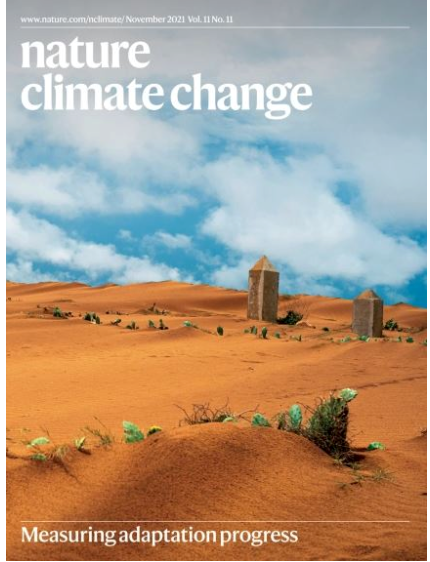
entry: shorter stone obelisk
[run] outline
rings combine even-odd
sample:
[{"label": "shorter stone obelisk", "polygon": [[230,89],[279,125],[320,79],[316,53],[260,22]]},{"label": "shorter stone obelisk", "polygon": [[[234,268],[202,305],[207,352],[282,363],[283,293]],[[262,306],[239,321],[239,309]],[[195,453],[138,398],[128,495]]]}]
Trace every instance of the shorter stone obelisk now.
[{"label": "shorter stone obelisk", "polygon": [[266,256],[262,256],[249,271],[248,302],[248,318],[258,320],[273,322],[277,321],[279,280],[279,273],[270,262]]},{"label": "shorter stone obelisk", "polygon": [[373,290],[369,289],[363,292],[353,300],[353,310],[352,331],[360,336],[377,337],[381,337],[383,328],[383,301]]}]

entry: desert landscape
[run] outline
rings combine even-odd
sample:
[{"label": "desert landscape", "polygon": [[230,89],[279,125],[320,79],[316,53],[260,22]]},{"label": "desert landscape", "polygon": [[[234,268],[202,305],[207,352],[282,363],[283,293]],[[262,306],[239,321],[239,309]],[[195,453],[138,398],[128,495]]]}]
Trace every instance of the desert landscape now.
[{"label": "desert landscape", "polygon": [[[351,331],[352,301],[320,296],[280,296],[278,316],[290,310],[301,310],[304,319],[296,325],[270,324],[247,320],[247,292],[200,285],[170,282],[92,287],[78,283],[51,282],[29,284],[7,283],[7,412],[8,560],[426,560],[426,310],[401,303],[384,308],[384,323],[393,318],[402,331],[384,329],[383,338],[358,339]],[[118,544],[113,548],[103,545],[21,543],[21,527],[26,521],[53,522],[36,524],[43,529],[81,529],[93,521],[93,528],[123,528],[168,529],[298,530],[298,542],[255,546],[242,541],[220,544]],[[311,408],[321,399],[347,387],[359,392],[350,405],[348,435],[354,455],[353,462],[344,463],[327,454],[303,436],[276,429],[275,416],[295,404]],[[188,424],[184,419],[199,404],[229,412],[234,419],[227,423]],[[146,434],[153,425],[162,428],[138,443],[124,443],[123,421],[135,423]],[[54,452],[54,458],[38,458],[38,446],[27,445],[41,436],[50,441],[39,450]],[[272,427],[257,427],[249,422],[257,411],[270,421]],[[367,450],[371,442],[382,442],[384,449]]]}]

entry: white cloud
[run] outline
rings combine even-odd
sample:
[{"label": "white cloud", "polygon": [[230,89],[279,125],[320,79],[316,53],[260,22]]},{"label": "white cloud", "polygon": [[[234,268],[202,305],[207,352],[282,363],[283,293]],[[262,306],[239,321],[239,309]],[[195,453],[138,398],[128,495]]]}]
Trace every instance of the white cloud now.
[{"label": "white cloud", "polygon": [[192,238],[189,236],[181,233],[173,234],[166,232],[162,231],[158,231],[151,235],[145,236],[143,240],[144,247],[154,244],[164,246],[170,249],[190,249],[192,244]]},{"label": "white cloud", "polygon": [[339,200],[333,190],[333,185],[342,178],[342,170],[336,168],[326,157],[312,157],[301,159],[290,158],[283,163],[276,162],[270,156],[252,151],[208,165],[206,171],[207,185],[215,191],[220,204],[207,217],[203,226],[203,232],[214,237],[233,251],[255,256],[266,254],[278,264],[288,266],[294,273],[308,279],[326,277],[348,280],[358,283],[399,286],[422,271],[426,263],[425,251],[409,238],[391,236],[379,230],[363,216],[352,213],[350,208]]},{"label": "white cloud", "polygon": [[150,188],[146,191],[144,185],[109,187],[101,181],[95,172],[89,172],[79,168],[63,167],[56,169],[45,166],[41,166],[33,168],[12,168],[7,171],[7,201],[33,211],[40,211],[67,219],[90,213],[103,214],[132,214],[155,210],[170,214],[179,214],[186,208],[195,205],[194,199],[186,193],[151,193]]},{"label": "white cloud", "polygon": [[58,281],[64,279],[51,274],[44,273],[34,268],[33,263],[29,260],[25,260],[19,258],[15,261],[8,262],[6,266],[6,278],[11,281],[18,281],[24,283],[32,283],[48,281]]},{"label": "white cloud", "polygon": [[[26,212],[15,212],[7,209],[7,249],[19,256],[18,261],[31,262],[41,262],[58,267],[83,273],[91,282],[105,275],[111,282],[125,283],[170,280],[180,280],[180,274],[178,270],[165,265],[152,262],[148,257],[137,258],[124,255],[117,252],[114,246],[83,241],[68,236],[63,230],[47,221],[38,218]],[[16,268],[15,273],[19,275],[21,270]]]}]

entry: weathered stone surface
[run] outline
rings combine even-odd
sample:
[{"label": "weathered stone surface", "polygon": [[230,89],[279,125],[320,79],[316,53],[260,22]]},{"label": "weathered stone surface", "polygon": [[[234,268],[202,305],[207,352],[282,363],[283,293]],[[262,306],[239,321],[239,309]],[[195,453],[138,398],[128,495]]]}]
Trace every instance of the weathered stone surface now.
[{"label": "weathered stone surface", "polygon": [[352,331],[360,336],[381,337],[383,328],[383,301],[372,289],[367,289],[353,300],[353,310]]},{"label": "weathered stone surface", "polygon": [[270,262],[266,256],[261,257],[249,272],[248,303],[248,318],[253,319],[271,322],[276,322],[277,318],[278,304],[279,273]]}]

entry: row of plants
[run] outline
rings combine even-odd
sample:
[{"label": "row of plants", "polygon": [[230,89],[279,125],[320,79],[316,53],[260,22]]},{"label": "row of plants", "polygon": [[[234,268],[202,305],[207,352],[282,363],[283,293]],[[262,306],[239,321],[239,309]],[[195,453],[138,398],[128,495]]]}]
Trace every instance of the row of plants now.
[{"label": "row of plants", "polygon": [[[227,404],[220,408],[214,408],[208,404],[194,404],[190,412],[179,406],[185,415],[180,424],[194,425],[212,423],[236,423],[240,420],[244,420],[257,428],[271,428],[300,435],[313,443],[332,457],[344,463],[352,462],[354,457],[348,437],[349,411],[349,403],[357,397],[358,392],[350,388],[346,388],[337,393],[332,393],[326,398],[319,399],[315,407],[303,406],[294,403],[288,409],[277,414],[271,420],[255,409],[236,414]],[[70,447],[66,445],[57,446],[46,430],[45,435],[23,442],[30,451],[30,459],[42,462],[50,461],[61,462]],[[88,446],[88,438],[96,439],[96,446],[109,446],[116,440],[111,432],[99,419],[95,418],[99,423],[97,428],[87,426],[82,430],[83,435],[74,440],[74,448],[81,453],[90,454],[91,450]],[[137,425],[130,421],[123,421],[123,442],[130,444],[139,442],[161,431],[161,426],[152,425],[146,433]],[[368,445],[367,450],[384,450],[385,446],[380,441],[373,441]]]}]

